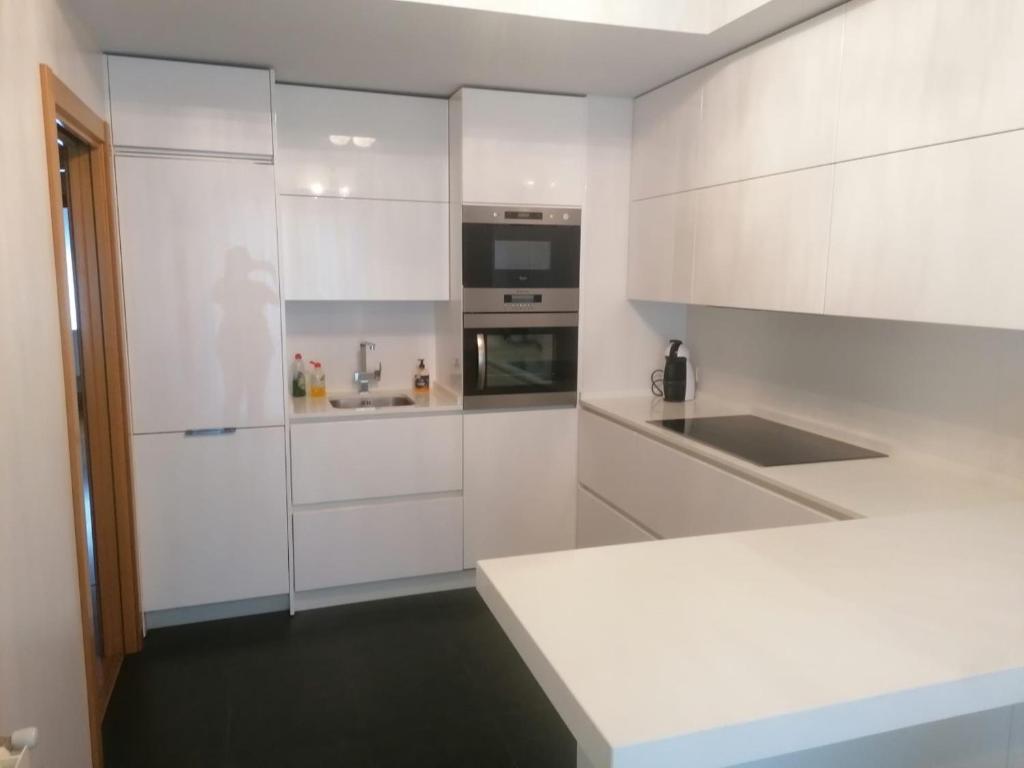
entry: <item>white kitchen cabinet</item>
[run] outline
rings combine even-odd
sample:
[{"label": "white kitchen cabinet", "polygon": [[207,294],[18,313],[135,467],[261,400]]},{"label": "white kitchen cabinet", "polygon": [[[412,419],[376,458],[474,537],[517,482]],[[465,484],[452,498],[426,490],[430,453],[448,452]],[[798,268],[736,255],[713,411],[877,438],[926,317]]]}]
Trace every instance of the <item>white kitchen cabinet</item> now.
[{"label": "white kitchen cabinet", "polygon": [[271,157],[273,153],[271,105],[271,76],[268,70],[118,56],[109,56],[108,63],[112,139],[117,149],[156,150],[180,152]]},{"label": "white kitchen cabinet", "polygon": [[415,498],[392,501],[367,503],[331,509],[299,510],[293,516],[296,590],[309,590],[463,570],[462,497],[452,496]]},{"label": "white kitchen cabinet", "polygon": [[279,193],[416,201],[448,202],[448,102],[444,99],[278,84],[274,90],[274,105],[277,123],[277,155],[275,161]]},{"label": "white kitchen cabinet", "polygon": [[654,540],[653,536],[590,492],[581,487],[578,492],[576,548],[580,548],[638,542]]},{"label": "white kitchen cabinet", "polygon": [[699,186],[704,186],[804,168],[831,162],[834,154],[843,30],[843,8],[819,16],[712,65],[703,72],[704,81],[701,128]]},{"label": "white kitchen cabinet", "polygon": [[639,97],[634,102],[631,175],[631,200],[637,200],[686,190],[697,186],[698,154],[700,129],[702,89],[705,71],[700,70],[692,74],[676,80]]},{"label": "white kitchen cabinet", "polygon": [[816,168],[704,189],[698,192],[692,299],[697,304],[815,313],[823,312],[829,243],[829,222],[834,166]]},{"label": "white kitchen cabinet", "polygon": [[630,207],[627,294],[629,299],[673,302],[689,302],[692,297],[693,258],[698,193],[690,192],[662,196],[632,202]]},{"label": "white kitchen cabinet", "polygon": [[190,436],[180,433],[136,435],[133,441],[136,521],[143,611],[152,611],[283,594],[289,590],[288,571],[284,428],[241,429],[233,433]]},{"label": "white kitchen cabinet", "polygon": [[282,350],[273,167],[244,161],[154,158],[121,156],[115,161],[134,433],[175,432],[198,428],[283,425]]},{"label": "white kitchen cabinet", "polygon": [[837,153],[838,160],[860,157],[1024,127],[1024,99],[1020,98],[1024,71],[1024,6],[1016,0],[858,0],[847,7]]},{"label": "white kitchen cabinet", "polygon": [[1017,132],[903,152],[837,165],[826,312],[832,314],[1024,329],[1024,301],[1020,300],[1024,277],[1024,232],[1021,228],[1020,202],[1024,197],[1024,133]]},{"label": "white kitchen cabinet", "polygon": [[454,97],[461,100],[462,167],[462,202],[469,204],[498,204],[581,207],[585,196],[587,111],[585,98],[464,88]]},{"label": "white kitchen cabinet", "polygon": [[449,296],[448,203],[349,199],[324,197],[280,196],[279,209],[285,298],[291,300],[447,300]]},{"label": "white kitchen cabinet", "polygon": [[460,414],[437,414],[433,415],[359,419],[353,418],[325,422],[293,423],[291,427],[292,498],[294,505],[456,491],[462,489],[462,418]]},{"label": "white kitchen cabinet", "polygon": [[695,457],[584,410],[581,415],[579,483],[618,507],[643,527],[663,538],[700,535],[824,522],[831,518]]},{"label": "white kitchen cabinet", "polygon": [[464,415],[465,477],[464,497],[465,537],[465,567],[474,568],[477,560],[573,548],[575,538],[577,412],[573,407],[552,409],[470,413]]}]

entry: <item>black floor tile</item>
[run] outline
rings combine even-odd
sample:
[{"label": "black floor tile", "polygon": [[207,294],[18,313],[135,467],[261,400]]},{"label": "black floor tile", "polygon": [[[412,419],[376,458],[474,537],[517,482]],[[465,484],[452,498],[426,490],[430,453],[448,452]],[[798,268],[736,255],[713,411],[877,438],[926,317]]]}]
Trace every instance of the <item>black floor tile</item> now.
[{"label": "black floor tile", "polygon": [[574,768],[575,741],[475,591],[461,590],[305,612],[294,617],[275,614],[155,630],[147,636],[144,652],[126,659],[103,725],[106,768],[155,768],[208,765],[229,768],[461,768]]}]

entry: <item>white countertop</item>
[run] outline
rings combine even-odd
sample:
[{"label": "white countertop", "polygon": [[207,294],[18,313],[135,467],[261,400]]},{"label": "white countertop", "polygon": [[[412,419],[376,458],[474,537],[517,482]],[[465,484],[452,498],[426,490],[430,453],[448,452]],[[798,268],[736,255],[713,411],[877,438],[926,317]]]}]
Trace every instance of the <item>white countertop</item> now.
[{"label": "white countertop", "polygon": [[329,402],[331,398],[342,397],[357,397],[360,393],[349,390],[343,391],[330,391],[326,397],[289,398],[290,402],[289,419],[291,423],[296,423],[384,417],[422,416],[426,413],[445,412],[458,412],[462,410],[461,398],[443,386],[434,383],[425,393],[411,390],[373,390],[365,396],[371,397],[407,395],[415,400],[415,405],[374,408],[342,409],[334,408]]},{"label": "white countertop", "polygon": [[484,561],[478,566],[477,588],[596,768],[635,768],[728,766],[1024,701],[1024,504],[1009,504],[978,514],[966,510],[915,514],[633,544]]},{"label": "white countertop", "polygon": [[[581,397],[581,407],[599,414],[771,489],[805,502],[837,517],[844,518],[959,510],[978,512],[1015,502],[1024,502],[1024,481],[1018,478],[989,473],[880,442],[870,436],[854,434],[758,408],[744,408],[704,394],[689,403],[670,403],[648,396],[586,396]],[[750,413],[890,454],[885,458],[773,467],[761,467],[648,422],[654,420],[738,414]]]}]

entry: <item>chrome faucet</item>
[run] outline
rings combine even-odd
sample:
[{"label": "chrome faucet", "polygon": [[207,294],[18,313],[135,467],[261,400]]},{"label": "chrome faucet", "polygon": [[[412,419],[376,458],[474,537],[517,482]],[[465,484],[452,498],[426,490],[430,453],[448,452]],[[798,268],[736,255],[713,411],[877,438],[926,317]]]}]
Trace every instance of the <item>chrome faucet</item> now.
[{"label": "chrome faucet", "polygon": [[353,375],[353,379],[358,386],[360,393],[368,393],[371,380],[380,382],[382,373],[382,364],[379,363],[376,371],[367,371],[367,350],[375,350],[375,343],[364,341],[359,344],[359,369]]}]

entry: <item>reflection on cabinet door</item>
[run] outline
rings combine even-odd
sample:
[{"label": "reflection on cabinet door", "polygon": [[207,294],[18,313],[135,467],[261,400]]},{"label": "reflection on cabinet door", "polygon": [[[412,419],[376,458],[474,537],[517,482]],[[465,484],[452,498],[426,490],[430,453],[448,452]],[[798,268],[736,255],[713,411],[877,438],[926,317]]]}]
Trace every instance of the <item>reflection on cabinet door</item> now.
[{"label": "reflection on cabinet door", "polygon": [[672,302],[689,302],[692,296],[693,257],[697,192],[688,192],[633,202],[630,209],[627,297],[631,299]]},{"label": "reflection on cabinet door", "polygon": [[179,433],[134,436],[134,456],[137,529],[143,610],[151,611],[288,593],[287,526],[283,427],[239,430],[233,433],[190,436]]},{"label": "reflection on cabinet door", "polygon": [[116,146],[212,153],[273,156],[270,72],[266,70],[130,57],[112,56],[108,58],[112,136]]},{"label": "reflection on cabinet door", "polygon": [[682,191],[697,186],[698,147],[701,113],[701,90],[705,70],[700,70],[639,97],[634,101],[634,114],[632,155],[631,198],[635,200]]},{"label": "reflection on cabinet door", "polygon": [[839,165],[837,171],[826,311],[832,314],[1024,329],[1024,305],[1021,288],[1024,284],[1024,231],[1021,227],[1020,201],[1024,198],[1024,134],[1018,132],[897,153]]},{"label": "reflection on cabinet door", "polygon": [[441,203],[282,196],[279,200],[285,297],[290,300],[447,300],[449,296],[448,203]]},{"label": "reflection on cabinet door", "polygon": [[812,313],[821,313],[824,303],[833,167],[828,166],[741,182],[699,191],[693,294],[694,303],[723,306]]},{"label": "reflection on cabinet door", "polygon": [[842,160],[1024,127],[1024,99],[1020,98],[1024,71],[1024,5],[1016,0],[860,0],[847,6],[837,157]]},{"label": "reflection on cabinet door", "polygon": [[653,536],[581,486],[578,493],[577,548],[581,548],[647,541],[655,540]]},{"label": "reflection on cabinet door", "polygon": [[121,157],[116,160],[117,184],[134,433],[171,432],[210,427],[251,427],[283,424],[283,394],[274,181],[272,166],[238,161]]}]

